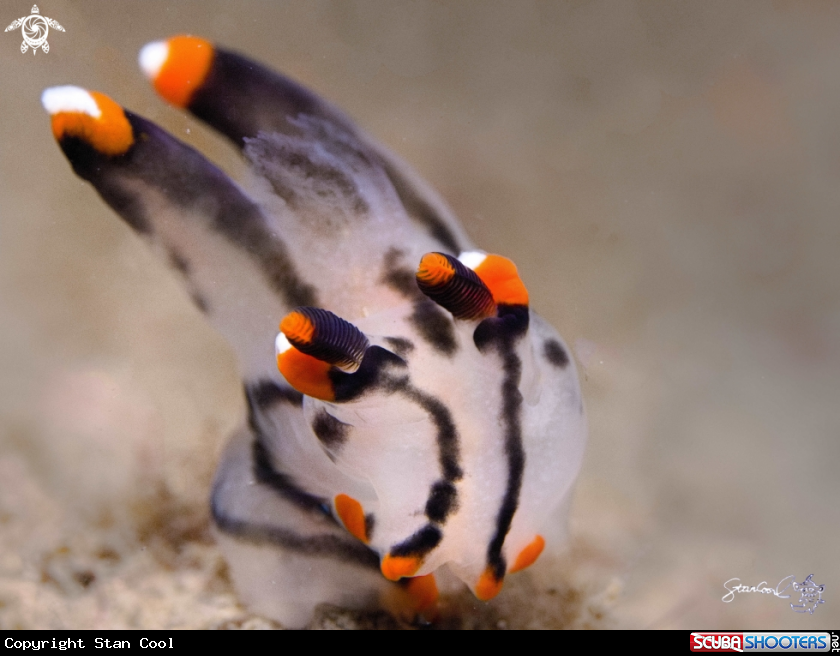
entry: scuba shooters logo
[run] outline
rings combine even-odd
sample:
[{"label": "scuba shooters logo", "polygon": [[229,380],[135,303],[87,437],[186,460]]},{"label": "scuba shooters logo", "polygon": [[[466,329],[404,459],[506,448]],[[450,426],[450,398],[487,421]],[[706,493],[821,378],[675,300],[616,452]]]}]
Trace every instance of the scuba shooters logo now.
[{"label": "scuba shooters logo", "polygon": [[818,632],[799,631],[795,632],[691,632],[690,637],[690,651],[695,652],[771,652],[775,651],[784,652],[825,652],[834,651],[833,646],[837,644],[836,633],[833,637],[829,632]]},{"label": "scuba shooters logo", "polygon": [[26,53],[30,47],[34,55],[40,47],[44,53],[49,53],[49,45],[47,38],[50,27],[59,31],[64,32],[64,28],[55,20],[41,15],[37,5],[33,5],[30,15],[19,18],[13,21],[4,31],[7,32],[14,30],[20,27],[23,38],[21,45],[21,53]]}]

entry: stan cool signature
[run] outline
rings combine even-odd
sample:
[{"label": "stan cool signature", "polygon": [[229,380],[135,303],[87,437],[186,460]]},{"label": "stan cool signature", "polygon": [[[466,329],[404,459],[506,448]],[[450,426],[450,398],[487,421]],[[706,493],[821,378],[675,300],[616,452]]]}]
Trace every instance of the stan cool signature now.
[{"label": "stan cool signature", "polygon": [[800,596],[798,604],[790,603],[791,608],[796,612],[813,614],[817,607],[826,602],[822,597],[826,585],[814,583],[812,579],[814,574],[810,574],[803,582],[799,583],[795,581],[795,575],[790,575],[782,579],[775,588],[769,586],[765,580],[753,586],[741,584],[739,578],[731,578],[723,584],[727,592],[722,598],[723,603],[731,603],[735,597],[735,593],[750,593],[771,594],[781,599],[790,599],[792,594],[783,594],[791,588]]}]

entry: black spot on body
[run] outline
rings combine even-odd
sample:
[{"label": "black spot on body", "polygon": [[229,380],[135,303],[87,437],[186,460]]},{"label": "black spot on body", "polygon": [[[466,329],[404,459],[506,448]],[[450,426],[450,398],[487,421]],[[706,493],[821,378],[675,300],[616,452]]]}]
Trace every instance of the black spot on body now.
[{"label": "black spot on body", "polygon": [[400,357],[404,358],[415,349],[414,344],[408,339],[400,337],[386,337],[385,340],[391,347],[394,352]]},{"label": "black spot on body", "polygon": [[561,369],[565,368],[569,363],[569,358],[567,353],[560,343],[554,339],[548,339],[544,345],[544,354],[549,363]]},{"label": "black spot on body", "polygon": [[375,516],[371,513],[365,515],[365,534],[369,542],[372,539],[373,533],[376,523]]},{"label": "black spot on body", "polygon": [[439,523],[444,522],[447,517],[456,507],[457,493],[454,485],[446,479],[435,483],[432,487],[431,492],[426,505],[425,512],[426,516],[432,521]]},{"label": "black spot on body", "polygon": [[414,304],[414,311],[409,319],[420,335],[424,339],[437,351],[447,356],[453,355],[457,351],[457,346],[452,319],[433,301],[426,299]]},{"label": "black spot on body", "polygon": [[204,314],[210,314],[210,307],[209,303],[204,296],[198,292],[194,291],[190,293],[190,297],[193,302],[200,311]]},{"label": "black spot on body", "polygon": [[186,276],[189,274],[191,266],[188,260],[182,253],[172,247],[168,252],[170,264],[178,271]]},{"label": "black spot on body", "polygon": [[407,298],[412,299],[422,298],[422,295],[416,283],[415,272],[403,263],[405,252],[392,246],[386,253],[384,257],[383,268],[383,273],[379,280]]},{"label": "black spot on body", "polygon": [[312,428],[315,434],[323,445],[328,449],[332,451],[337,451],[346,441],[351,428],[349,424],[344,423],[334,417],[321,408],[313,421]]},{"label": "black spot on body", "polygon": [[295,407],[302,407],[303,401],[303,395],[292,388],[267,379],[263,379],[254,383],[246,384],[246,395],[250,405],[255,406],[262,410],[266,410],[277,403],[287,403]]},{"label": "black spot on body", "polygon": [[74,573],[74,577],[79,584],[84,588],[88,588],[96,579],[95,573],[90,570],[83,570]]}]

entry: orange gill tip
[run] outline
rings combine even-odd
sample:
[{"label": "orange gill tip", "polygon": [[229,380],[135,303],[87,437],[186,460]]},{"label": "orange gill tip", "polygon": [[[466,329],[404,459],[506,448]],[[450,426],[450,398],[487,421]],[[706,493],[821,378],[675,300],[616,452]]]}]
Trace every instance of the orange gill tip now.
[{"label": "orange gill tip", "polygon": [[293,346],[281,332],[275,340],[275,349],[278,369],[289,384],[298,391],[305,395],[327,401],[334,401],[335,394],[332,382],[329,377],[331,365],[301,352]]},{"label": "orange gill tip", "polygon": [[529,296],[527,290],[518,273],[516,265],[509,259],[502,256],[474,251],[462,252],[458,259],[461,263],[474,271],[490,290],[496,303],[502,305],[520,305],[527,306],[529,302]]},{"label": "orange gill tip", "polygon": [[391,556],[390,554],[382,558],[380,565],[381,572],[385,578],[392,581],[396,581],[404,577],[413,577],[420,568],[423,561],[419,558],[411,556],[406,557],[400,556]]},{"label": "orange gill tip", "polygon": [[122,107],[106,95],[74,86],[59,86],[47,88],[42,94],[41,101],[44,108],[51,117],[51,125],[54,136],[59,142],[64,138],[75,137],[85,142],[98,152],[107,156],[115,156],[125,154],[134,142],[133,130]]},{"label": "orange gill tip", "polygon": [[509,570],[511,574],[522,570],[532,565],[538,559],[545,547],[545,541],[542,536],[536,535],[534,539],[519,553],[513,565]]},{"label": "orange gill tip", "polygon": [[488,567],[481,575],[475,587],[474,593],[477,598],[482,601],[487,601],[495,597],[501,591],[503,584],[503,579],[497,578],[491,567]]},{"label": "orange gill tip", "polygon": [[427,612],[434,609],[439,598],[439,593],[434,574],[430,574],[422,576],[413,577],[408,580],[406,587],[406,591],[409,595],[412,601],[414,611],[418,613]]},{"label": "orange gill tip", "polygon": [[369,539],[367,529],[366,517],[362,506],[358,501],[345,494],[339,494],[334,499],[334,504],[335,510],[347,531],[362,542],[367,543]]},{"label": "orange gill tip", "polygon": [[187,35],[179,35],[164,41],[157,41],[146,44],[139,53],[139,66],[152,83],[158,94],[173,105],[183,108],[188,107],[195,93],[203,84],[211,68],[215,53],[213,45],[204,39]]}]

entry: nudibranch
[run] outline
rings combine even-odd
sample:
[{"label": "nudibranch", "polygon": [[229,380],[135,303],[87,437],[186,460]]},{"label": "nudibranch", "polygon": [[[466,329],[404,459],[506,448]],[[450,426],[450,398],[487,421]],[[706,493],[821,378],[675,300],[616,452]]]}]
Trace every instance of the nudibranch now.
[{"label": "nudibranch", "polygon": [[555,330],[530,309],[529,293],[510,259],[476,250],[445,203],[403,163],[357,128],[343,113],[290,79],[197,37],[180,36],[144,46],[139,65],[161,97],[214,127],[240,149],[252,172],[247,192],[191,147],[100,93],[70,86],[45,89],[41,102],[51,117],[53,134],[76,172],[174,267],[199,308],[234,348],[241,368],[249,413],[224,454],[211,493],[212,516],[240,596],[253,610],[293,627],[307,624],[316,605],[325,602],[350,607],[383,605],[432,618],[439,590],[464,582],[481,601],[497,595],[506,576],[530,566],[562,533],[573,483],[582,461],[587,425],[574,361]]}]

